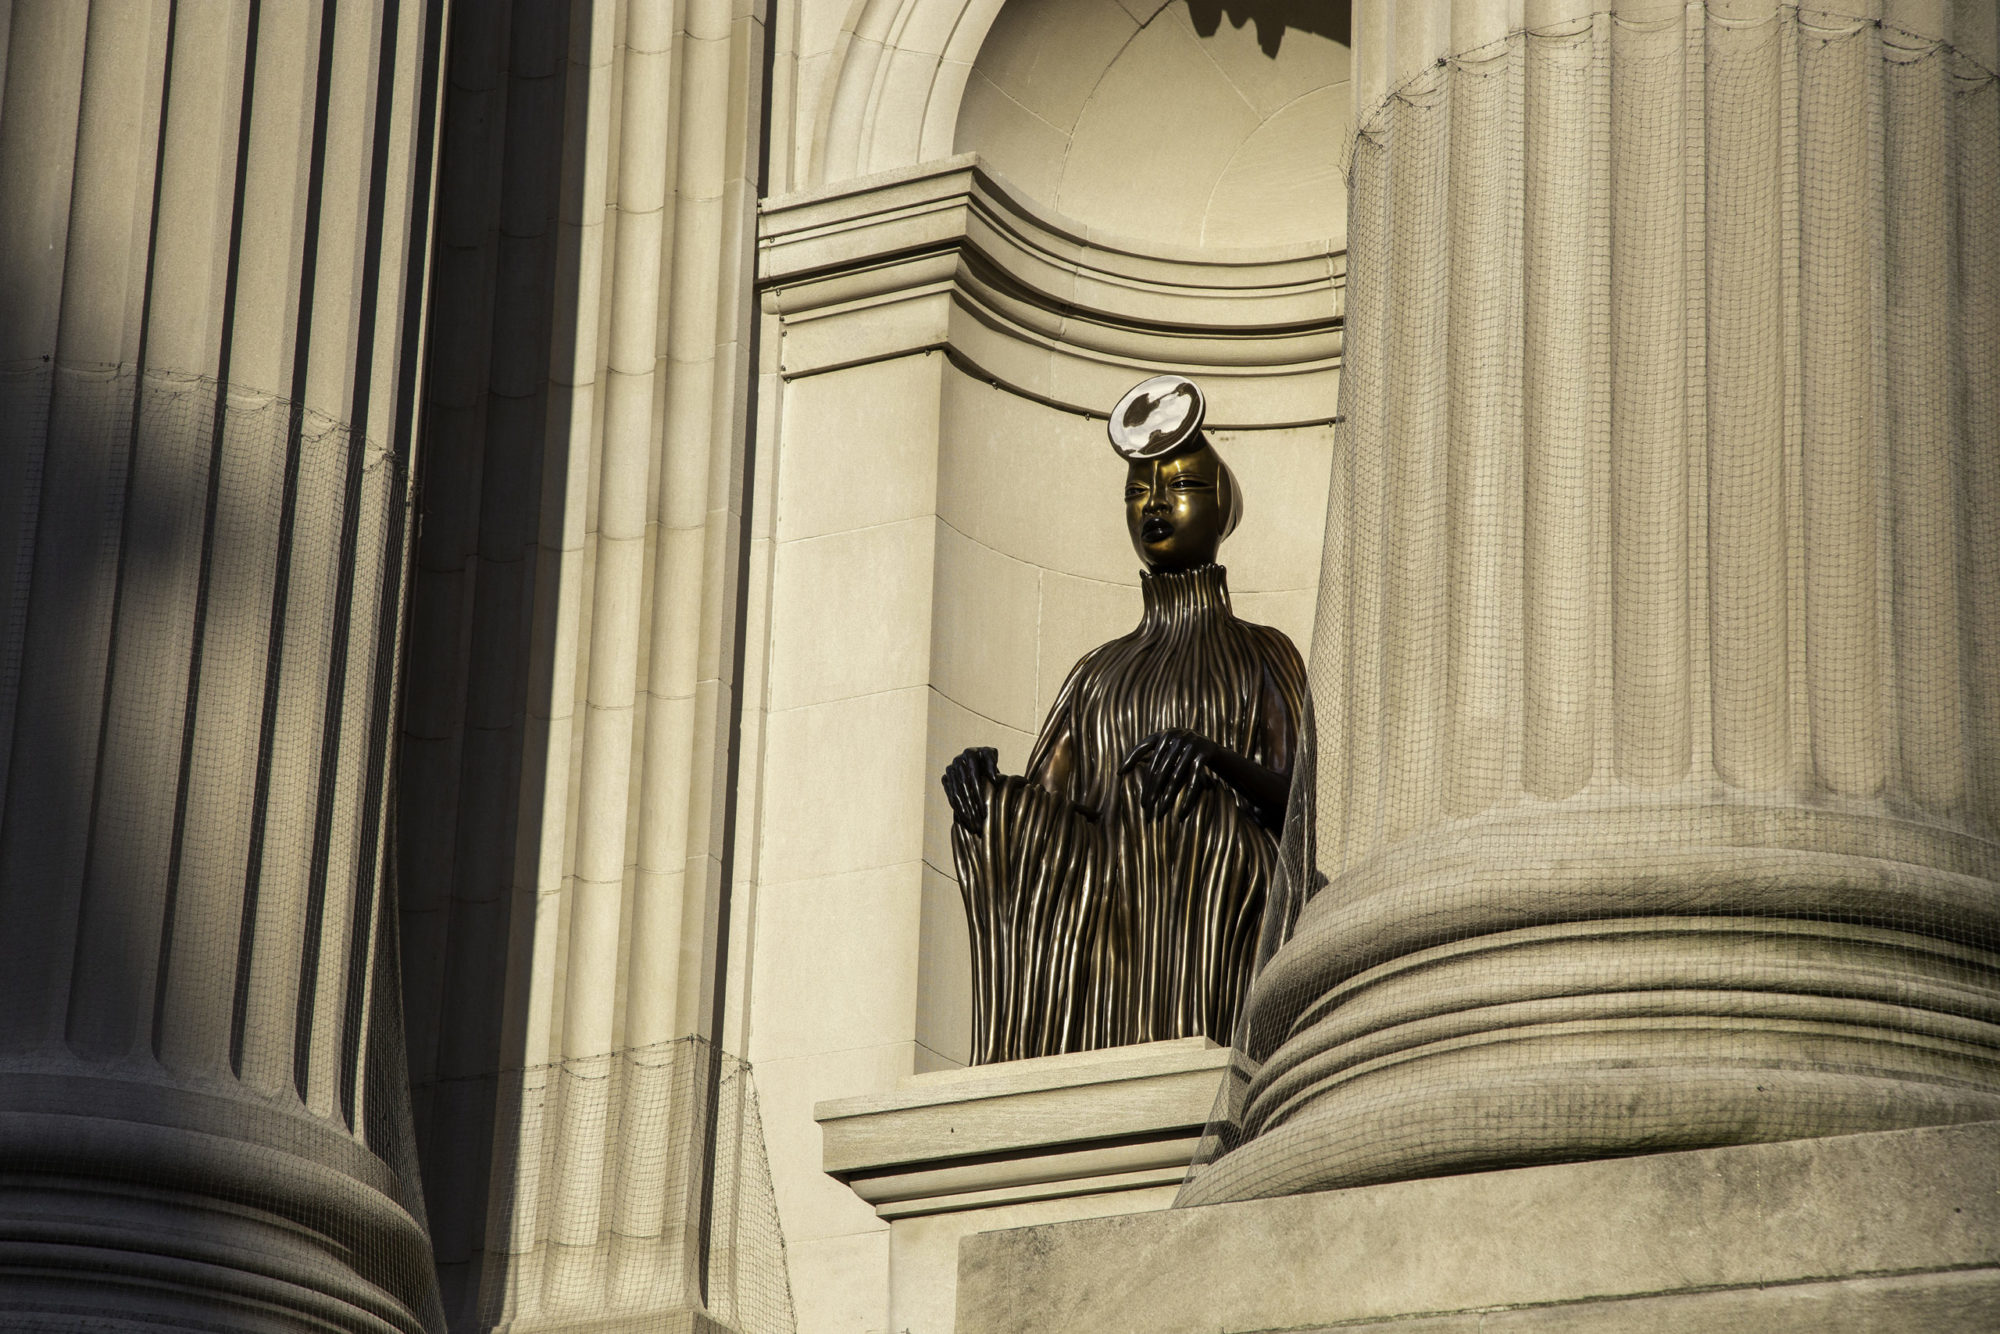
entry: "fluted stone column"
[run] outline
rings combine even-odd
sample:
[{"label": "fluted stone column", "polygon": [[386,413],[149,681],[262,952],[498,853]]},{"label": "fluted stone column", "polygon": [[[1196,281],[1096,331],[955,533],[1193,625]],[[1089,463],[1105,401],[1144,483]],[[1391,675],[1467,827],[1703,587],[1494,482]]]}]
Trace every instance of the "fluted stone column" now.
[{"label": "fluted stone column", "polygon": [[0,735],[0,1235],[0,1323],[8,1327],[405,1331],[438,1328],[436,1289],[410,1145],[386,837],[385,779],[397,680],[441,4],[347,0],[171,4],[27,0],[9,7],[0,136]]},{"label": "fluted stone column", "polygon": [[1992,5],[1836,0],[1795,9],[1767,0],[1530,0],[1524,16],[1487,0],[1379,1],[1356,13],[1360,139],[1354,149],[1344,438],[1336,468],[1313,676],[1320,717],[1315,860],[1328,877],[1253,991],[1245,1145],[1195,1181],[1186,1199],[1209,1201],[1530,1163],[2000,1117],[2000,435],[1995,285],[2000,263],[2000,102]]},{"label": "fluted stone column", "polygon": [[412,599],[412,683],[400,773],[413,1081],[447,1312],[454,1330],[786,1329],[790,1325],[782,1258],[747,1068],[729,1054],[718,981],[726,975],[733,824],[727,814],[735,745],[751,423],[753,259],[767,7],[724,0],[467,0],[455,6],[440,195],[439,295],[426,456],[426,521]]}]

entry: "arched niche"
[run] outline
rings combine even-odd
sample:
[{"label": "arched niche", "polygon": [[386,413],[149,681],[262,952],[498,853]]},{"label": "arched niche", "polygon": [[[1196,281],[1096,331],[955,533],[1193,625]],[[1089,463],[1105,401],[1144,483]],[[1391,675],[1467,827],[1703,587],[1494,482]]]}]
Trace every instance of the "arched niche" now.
[{"label": "arched niche", "polygon": [[[814,122],[808,186],[821,187],[971,151],[1040,205],[1105,231],[1144,242],[1238,248],[1317,240],[1344,249],[1344,189],[1339,174],[1351,118],[1348,0],[858,0],[833,52],[833,71]],[[1161,201],[1158,182],[1172,182],[1173,200]]]},{"label": "arched niche", "polygon": [[1085,223],[1093,233],[1153,244],[1233,249],[1344,241],[1344,187],[1339,166],[1351,114],[1347,5],[1309,0],[1010,0],[993,22],[967,79],[954,132],[955,150],[977,152],[986,168],[1056,213]]}]

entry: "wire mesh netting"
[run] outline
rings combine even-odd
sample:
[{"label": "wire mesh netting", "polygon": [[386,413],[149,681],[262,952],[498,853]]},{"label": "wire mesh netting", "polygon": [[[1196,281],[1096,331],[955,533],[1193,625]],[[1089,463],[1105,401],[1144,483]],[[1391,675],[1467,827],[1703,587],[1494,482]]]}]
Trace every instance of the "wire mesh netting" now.
[{"label": "wire mesh netting", "polygon": [[10,745],[0,837],[0,1068],[7,1088],[5,1222],[11,1253],[0,1313],[8,1329],[122,1328],[142,1317],[212,1327],[218,1313],[262,1304],[406,1334],[441,1328],[410,1131],[384,800],[409,499],[407,463],[396,451],[294,401],[190,373],[45,363],[0,372],[0,432],[18,488],[4,498],[11,568],[0,667]]},{"label": "wire mesh netting", "polygon": [[580,1058],[527,1070],[508,1086],[499,1118],[521,1155],[491,1203],[488,1237],[501,1238],[506,1252],[486,1267],[481,1328],[504,1322],[614,1321],[621,1331],[713,1328],[689,1322],[696,1312],[743,1334],[790,1334],[795,1328],[785,1257],[750,1066],[700,1039],[688,1038],[595,1058]]},{"label": "wire mesh netting", "polygon": [[1311,674],[1318,750],[1299,770],[1262,963],[1237,1035],[1237,1060],[1179,1201],[1191,1204],[1519,1165],[2000,1117],[2000,89],[1992,70],[1949,41],[1855,12],[1711,2],[1637,18],[1601,13],[1459,54],[1409,78],[1363,121],[1351,157],[1349,298],[1342,401]]}]

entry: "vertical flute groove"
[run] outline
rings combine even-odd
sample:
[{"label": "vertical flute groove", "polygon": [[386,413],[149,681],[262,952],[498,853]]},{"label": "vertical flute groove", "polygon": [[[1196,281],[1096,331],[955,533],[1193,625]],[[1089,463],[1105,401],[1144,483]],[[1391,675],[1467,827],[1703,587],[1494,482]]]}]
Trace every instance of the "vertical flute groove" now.
[{"label": "vertical flute groove", "polygon": [[1806,662],[1813,768],[1820,784],[1845,795],[1871,795],[1886,779],[1881,697],[1878,592],[1877,414],[1874,401],[1872,265],[1869,248],[1870,200],[1848,179],[1851,163],[1867,160],[1871,52],[1858,21],[1802,33],[1799,150],[1801,269],[1813,277],[1800,285],[1801,305]]},{"label": "vertical flute groove", "polygon": [[600,375],[599,324],[605,312],[604,249],[614,14],[608,5],[572,11],[569,85],[572,110],[566,135],[583,150],[572,168],[583,175],[576,216],[564,218],[561,248],[573,254],[579,297],[551,371],[571,394],[572,451],[597,453],[596,526],[574,871],[569,880],[568,927],[561,999],[561,1066],[555,1075],[553,1193],[546,1281],[550,1292],[592,1293],[608,1137],[617,975],[631,774],[634,699],[646,515],[644,488],[632,486],[633,475],[646,476],[650,442],[646,424],[605,418],[590,430]]},{"label": "vertical flute groove", "polygon": [[[250,2],[243,12],[240,43],[231,32],[227,48],[233,65],[240,59],[240,89],[233,109],[237,121],[230,188],[226,258],[220,264],[220,297],[216,310],[215,374],[203,482],[200,552],[196,568],[176,790],[153,1021],[153,1052],[162,1063],[183,1072],[210,1071],[220,1063],[210,1040],[219,1031],[226,1039],[222,988],[232,980],[209,951],[205,928],[210,922],[234,924],[242,908],[219,882],[206,841],[210,813],[196,804],[204,677],[210,654],[210,606],[216,566],[217,524],[228,423],[228,383],[235,362],[246,225],[253,105],[256,93],[261,7]],[[192,341],[203,337],[202,321],[190,320],[185,331]]]},{"label": "vertical flute groove", "polygon": [[1527,39],[1525,55],[1525,186],[1523,404],[1524,589],[1523,646],[1523,782],[1529,793],[1552,800],[1573,794],[1589,780],[1595,760],[1593,584],[1600,557],[1594,481],[1593,280],[1592,208],[1579,205],[1600,195],[1590,132],[1595,38],[1587,21]]},{"label": "vertical flute groove", "polygon": [[1952,256],[1945,240],[1950,235],[1949,122],[1944,56],[1933,48],[1911,60],[1892,56],[1885,72],[1885,103],[1890,130],[1885,144],[1888,425],[1892,488],[1896,697],[1903,787],[1917,802],[1934,809],[1951,808],[1962,797],[1964,776],[1957,582],[1958,499],[1955,487],[1951,404]]},{"label": "vertical flute groove", "polygon": [[[357,256],[352,332],[343,340],[328,340],[345,355],[345,456],[338,459],[341,522],[332,607],[333,626],[321,708],[321,744],[308,865],[307,937],[294,1019],[293,1076],[299,1098],[318,1115],[332,1114],[337,1102],[343,1049],[342,1020],[355,896],[340,891],[346,886],[374,883],[370,844],[362,842],[362,799],[369,786],[368,734],[372,727],[372,655],[355,647],[372,643],[391,506],[396,505],[400,468],[384,465],[375,453],[393,442],[371,435],[375,361],[389,339],[380,337],[385,205],[389,191],[389,137],[398,120],[398,51],[403,19],[399,0],[381,0],[374,25],[362,25],[359,56],[373,63],[372,95],[348,102],[357,183],[340,221],[352,225],[344,246],[337,236],[328,249]],[[350,62],[340,82],[351,88],[357,71]]]},{"label": "vertical flute groove", "polygon": [[[230,1050],[231,1064],[246,1083],[266,1094],[294,1088],[294,1037],[306,922],[309,839],[299,839],[298,816],[310,806],[310,785],[323,741],[311,705],[323,696],[325,607],[332,599],[338,508],[324,503],[325,476],[332,453],[324,443],[338,428],[308,407],[326,192],[327,137],[333,96],[338,10],[336,0],[320,0],[315,61],[309,73],[311,116],[306,139],[309,164],[296,266],[286,257],[295,292],[277,530],[270,549],[274,558],[263,652],[261,707],[245,866]],[[274,171],[268,187],[280,188]],[[275,159],[279,144],[266,144]]]},{"label": "vertical flute groove", "polygon": [[1441,70],[1404,89],[1393,104],[1394,149],[1389,174],[1392,259],[1386,433],[1391,558],[1384,589],[1383,633],[1386,661],[1381,722],[1384,735],[1384,841],[1392,841],[1422,827],[1440,803],[1441,759],[1438,722],[1444,715],[1448,617],[1446,597],[1446,438],[1449,427],[1444,374],[1449,325],[1447,209],[1450,105]]},{"label": "vertical flute groove", "polygon": [[[1965,540],[1968,545],[1965,642],[1971,706],[1969,735],[1979,808],[1989,826],[2000,823],[2000,241],[2000,171],[2000,78],[1973,76],[1973,82],[1955,95],[1957,210],[1954,239],[1962,281],[1954,340],[1960,358],[1957,456],[1964,471],[1966,490]],[[1989,60],[2000,15],[1988,8],[1984,35]]]},{"label": "vertical flute groove", "polygon": [[[1347,337],[1343,350],[1344,454],[1334,465],[1349,472],[1351,504],[1345,517],[1356,533],[1347,612],[1350,649],[1339,745],[1325,748],[1342,759],[1346,785],[1322,799],[1322,808],[1336,802],[1345,814],[1337,836],[1326,839],[1331,865],[1343,868],[1364,853],[1377,839],[1383,775],[1382,689],[1385,670],[1383,604],[1388,558],[1394,550],[1386,478],[1386,350],[1383,333],[1388,315],[1386,264],[1365,264],[1349,270]],[[1349,226],[1352,243],[1363,253],[1380,253],[1388,238],[1388,162],[1392,149],[1385,129],[1378,128],[1357,140],[1353,162]]]},{"label": "vertical flute groove", "polygon": [[[0,456],[1,571],[7,578],[7,622],[0,633],[0,722],[8,725],[6,784],[0,815],[0,924],[26,912],[73,918],[85,815],[55,785],[15,783],[11,776],[28,772],[37,754],[65,755],[78,764],[95,746],[86,742],[84,711],[61,697],[68,634],[64,616],[43,610],[53,569],[42,560],[51,524],[60,521],[63,451],[51,430],[57,375],[49,366],[58,349],[86,44],[86,13],[76,6],[21,6],[13,19],[0,139],[0,164],[9,188],[0,192],[0,259],[9,282],[9,311],[0,334],[0,382],[10,420],[6,455]],[[59,1031],[65,979],[55,976],[58,957],[66,964],[74,949],[66,931],[53,950],[25,930],[0,930],[0,1004],[18,1019],[0,1039],[6,1048],[36,1046]]]},{"label": "vertical flute groove", "polygon": [[144,26],[125,14],[98,39],[116,52],[98,76],[115,89],[111,105],[84,117],[78,150],[78,175],[84,175],[90,129],[118,141],[102,171],[97,212],[119,235],[104,238],[106,250],[124,250],[123,263],[112,253],[87,261],[105,272],[122,273],[115,333],[100,292],[98,351],[86,359],[118,362],[119,411],[126,421],[117,554],[112,579],[105,673],[92,791],[89,838],[65,1032],[73,1052],[107,1057],[130,1051],[143,1015],[158,927],[158,881],[145,861],[132,855],[146,821],[126,817],[127,758],[112,725],[133,664],[121,675],[120,632],[134,545],[141,413],[166,126],[164,84],[174,47],[172,5],[154,4]]},{"label": "vertical flute groove", "polygon": [[[30,991],[18,1013],[44,1019],[37,1037],[53,1043],[64,1035],[75,958],[94,927],[103,931],[101,901],[89,894],[91,832],[101,770],[103,702],[108,687],[133,394],[127,315],[135,268],[133,246],[140,167],[138,153],[151,25],[94,9],[84,38],[66,229],[55,260],[61,277],[53,362],[45,357],[47,454],[41,483],[15,745],[29,741],[24,769],[45,755],[67,769],[61,780],[22,787],[14,803],[12,848],[29,856],[0,860],[0,877],[32,887],[35,909],[54,931],[42,937],[38,957],[6,959],[5,969]],[[25,923],[0,933],[25,941],[37,934]]]},{"label": "vertical flute groove", "polygon": [[1616,764],[1622,778],[1641,786],[1664,785],[1686,774],[1691,745],[1685,365],[1684,190],[1684,21],[1678,9],[1668,19],[1613,20],[1611,37],[1612,193],[1612,453],[1613,633]]},{"label": "vertical flute groove", "polygon": [[[681,443],[656,431],[656,378],[666,224],[674,50],[673,5],[667,0],[636,0],[626,8],[618,173],[615,290],[607,371],[607,419],[637,432],[651,454],[656,438],[667,451]],[[666,709],[649,697],[640,745],[637,847],[628,935],[622,1046],[634,1052],[624,1070],[622,1125],[639,1124],[645,1107],[657,1104],[671,1081],[686,1082],[667,1044],[675,1004],[671,971],[679,956],[680,899],[678,881],[649,873],[648,838],[655,814],[648,799],[665,772],[686,771],[685,756],[661,752],[655,741]],[[622,1238],[660,1238],[668,1219],[667,1147],[628,1132],[622,1134],[610,1213],[612,1230]],[[645,1264],[621,1263],[613,1253],[612,1301],[626,1303],[642,1298],[648,1287],[674,1288],[681,1276],[652,1253]],[[623,480],[642,501],[648,491],[642,471]],[[663,610],[656,584],[650,611],[656,622]],[[634,650],[646,627],[634,625]]]},{"label": "vertical flute groove", "polygon": [[[1514,597],[1519,548],[1515,535],[1520,433],[1517,357],[1492,355],[1494,348],[1518,345],[1521,177],[1512,151],[1521,134],[1516,67],[1522,53],[1511,43],[1471,64],[1460,62],[1451,83],[1449,262],[1447,519],[1449,558],[1446,805],[1455,814],[1476,814],[1500,799],[1508,768],[1511,636],[1520,617]],[[1482,34],[1488,24],[1471,23]]]},{"label": "vertical flute groove", "polygon": [[1780,212],[1781,47],[1775,4],[1759,4],[1755,21],[1712,15],[1706,27],[1706,363],[1710,697],[1713,757],[1719,777],[1739,788],[1766,789],[1781,785],[1789,775],[1788,604]]},{"label": "vertical flute groove", "polygon": [[[733,32],[726,0],[696,0],[683,6],[676,67],[679,75],[667,259],[670,302],[666,313],[660,398],[665,442],[657,483],[659,521],[653,577],[654,601],[647,681],[648,709],[659,713],[648,748],[656,757],[641,795],[641,838],[648,869],[662,878],[661,909],[677,897],[681,916],[672,928],[682,939],[706,939],[717,851],[708,845],[709,827],[695,824],[696,809],[708,810],[707,783],[696,778],[717,775],[716,689],[702,680],[703,646],[714,644],[716,597],[724,592],[708,578],[710,553],[720,554],[721,529],[711,525],[715,486],[730,474],[715,462],[730,449],[730,425],[716,393],[726,258],[726,178],[730,148],[729,116],[721,100],[701,90],[728,86]],[[658,995],[642,1015],[646,1022],[686,1030],[699,1024],[703,976],[680,968],[673,963],[674,996]]]}]

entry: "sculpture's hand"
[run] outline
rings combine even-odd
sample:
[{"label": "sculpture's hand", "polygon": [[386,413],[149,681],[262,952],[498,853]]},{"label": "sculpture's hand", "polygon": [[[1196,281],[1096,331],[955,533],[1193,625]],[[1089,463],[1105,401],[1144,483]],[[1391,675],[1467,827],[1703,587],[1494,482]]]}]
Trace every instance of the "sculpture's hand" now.
[{"label": "sculpture's hand", "polygon": [[[1121,775],[1137,768],[1141,777],[1143,809],[1150,815],[1158,815],[1175,808],[1185,797],[1190,799],[1215,783],[1217,777],[1216,762],[1225,752],[1218,744],[1197,733],[1183,729],[1168,729],[1155,733],[1138,743],[1126,756],[1120,766]],[[1179,806],[1183,819],[1192,808],[1191,804]]]},{"label": "sculpture's hand", "polygon": [[1139,769],[1142,787],[1142,810],[1155,817],[1178,807],[1183,820],[1194,810],[1192,798],[1218,783],[1226,784],[1247,802],[1255,819],[1275,835],[1281,831],[1290,782],[1290,773],[1270,770],[1199,734],[1183,729],[1167,729],[1145,738],[1130,751],[1120,765],[1120,774]]},{"label": "sculpture's hand", "polygon": [[956,823],[970,832],[978,832],[983,827],[987,803],[991,789],[999,780],[996,748],[975,746],[964,751],[946,768],[941,780]]}]

